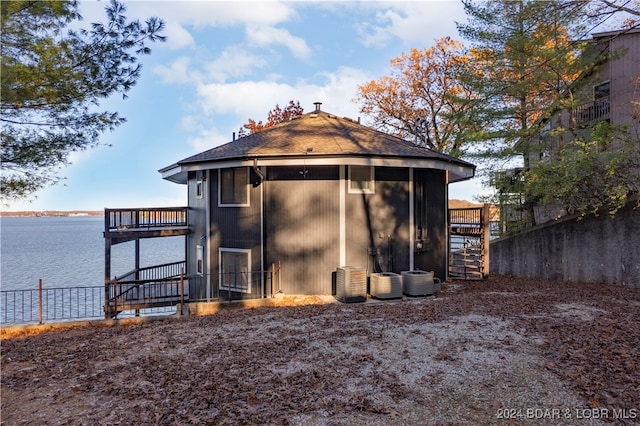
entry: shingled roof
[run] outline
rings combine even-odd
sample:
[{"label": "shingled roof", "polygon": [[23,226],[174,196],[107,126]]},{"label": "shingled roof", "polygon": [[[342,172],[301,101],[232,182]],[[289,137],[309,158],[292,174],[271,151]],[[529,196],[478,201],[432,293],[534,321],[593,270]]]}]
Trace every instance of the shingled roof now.
[{"label": "shingled roof", "polygon": [[467,162],[414,144],[410,142],[373,129],[348,118],[341,118],[318,109],[312,112],[225,144],[186,158],[159,171],[165,173],[172,169],[183,169],[201,163],[227,162],[233,160],[268,159],[299,157],[304,156],[307,161],[314,158],[329,157],[377,157],[401,159],[424,159],[438,160],[474,170],[475,166]]}]

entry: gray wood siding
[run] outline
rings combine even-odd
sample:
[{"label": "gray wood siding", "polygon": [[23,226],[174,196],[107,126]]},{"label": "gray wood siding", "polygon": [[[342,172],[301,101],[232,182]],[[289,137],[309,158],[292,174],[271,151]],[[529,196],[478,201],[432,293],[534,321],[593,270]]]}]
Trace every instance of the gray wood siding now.
[{"label": "gray wood siding", "polygon": [[438,278],[445,279],[447,270],[447,203],[446,180],[445,171],[414,169],[414,182],[415,196],[414,209],[415,213],[414,224],[416,231],[421,219],[418,217],[422,215],[422,225],[426,220],[426,245],[423,251],[415,253],[414,262],[414,268],[429,271],[433,270]]},{"label": "gray wood siding", "polygon": [[[209,263],[212,283],[211,296],[225,298],[227,294],[219,294],[219,247],[251,250],[252,271],[261,271],[261,207],[264,216],[264,270],[269,271],[273,262],[282,264],[282,290],[287,294],[332,294],[332,275],[340,263],[340,175],[338,166],[322,166],[312,167],[297,166],[293,167],[270,167],[266,169],[267,180],[250,188],[250,205],[246,207],[218,207],[218,172],[211,171],[206,187],[211,211]],[[409,172],[407,168],[375,167],[375,190],[373,194],[349,193],[348,172],[344,179],[346,265],[364,267],[370,272],[381,271],[398,272],[409,269],[411,250],[410,243]],[[439,277],[446,277],[447,246],[446,235],[446,183],[444,171],[414,170],[414,187],[419,192],[414,199],[414,214],[423,218],[414,220],[414,233],[418,225],[423,226],[428,244],[423,252],[415,253],[415,269],[434,270]],[[195,273],[195,247],[205,231],[203,226],[206,216],[202,201],[195,198],[195,176],[189,186],[189,204],[193,211],[191,218],[194,228],[189,240],[190,254],[189,266]],[[250,295],[234,294],[233,298],[261,296],[260,278],[255,274]],[[200,298],[207,294],[205,287],[198,287]],[[270,293],[270,283],[264,280],[266,294]],[[263,190],[266,202],[261,206]],[[371,255],[372,248],[378,255]]]},{"label": "gray wood siding", "polygon": [[634,113],[633,102],[638,100],[637,85],[638,71],[640,67],[640,32],[632,32],[614,37],[602,44],[609,44],[610,51],[613,55],[612,59],[608,61],[588,78],[580,94],[580,98],[588,101],[593,99],[593,86],[606,81],[611,81],[610,89],[611,105],[610,119],[612,123],[633,126],[634,122]]},{"label": "gray wood siding", "polygon": [[[254,186],[250,184],[249,195],[249,206],[243,207],[219,207],[218,202],[218,194],[219,175],[217,170],[212,170],[210,174],[210,182],[209,189],[211,216],[210,241],[211,250],[209,259],[210,264],[212,288],[212,297],[228,298],[226,291],[221,291],[226,294],[219,294],[219,275],[220,269],[219,248],[251,249],[252,290],[251,295],[245,294],[232,294],[233,299],[245,297],[260,297],[261,287],[259,276],[261,269],[261,189],[260,185]],[[254,176],[251,172],[250,183]]]},{"label": "gray wood siding", "polygon": [[[527,158],[531,165],[539,164],[542,153],[547,153],[553,158],[558,156],[560,151],[566,143],[575,139],[576,135],[587,140],[592,139],[589,124],[593,124],[601,120],[606,120],[616,125],[629,126],[632,136],[638,137],[636,112],[632,103],[638,99],[637,86],[638,69],[640,69],[640,32],[629,32],[602,39],[593,49],[597,53],[609,51],[613,56],[590,74],[576,81],[573,95],[577,105],[589,108],[588,104],[595,101],[594,87],[606,82],[610,82],[610,90],[609,99],[597,104],[602,106],[608,105],[610,109],[608,113],[603,111],[601,116],[595,112],[592,120],[586,121],[576,128],[570,128],[575,126],[575,120],[581,116],[578,112],[575,117],[570,108],[565,109],[555,112],[550,119],[550,128],[556,130],[564,127],[564,132],[550,132],[541,139],[541,134],[533,135],[533,148]],[[617,149],[621,144],[613,143],[612,148]]]},{"label": "gray wood siding", "polygon": [[339,262],[339,170],[337,166],[317,167],[271,167],[267,169],[265,217],[265,239],[266,249],[265,268],[270,267],[271,263],[280,261],[282,266],[282,290],[287,294],[331,294],[331,277]]},{"label": "gray wood siding", "polygon": [[[398,272],[409,268],[409,187],[408,183],[409,171],[405,168],[391,168],[375,167],[375,194],[350,193],[346,189],[346,265],[366,268],[369,272],[384,271]],[[379,253],[375,256],[369,253],[372,247]],[[345,185],[350,185],[347,179]]]},{"label": "gray wood siding", "polygon": [[[198,198],[196,194],[196,183],[198,178],[195,172],[190,172],[188,178],[188,208],[189,206],[188,219],[190,231],[187,237],[187,249],[186,253],[187,269],[186,274],[190,276],[189,297],[192,299],[202,299],[206,298],[206,280],[197,276],[196,259],[196,248],[198,244],[205,245],[205,240],[201,240],[201,236],[206,235],[206,227],[207,187],[210,182],[204,182],[203,194],[203,198]],[[206,257],[204,267],[206,272]]]}]

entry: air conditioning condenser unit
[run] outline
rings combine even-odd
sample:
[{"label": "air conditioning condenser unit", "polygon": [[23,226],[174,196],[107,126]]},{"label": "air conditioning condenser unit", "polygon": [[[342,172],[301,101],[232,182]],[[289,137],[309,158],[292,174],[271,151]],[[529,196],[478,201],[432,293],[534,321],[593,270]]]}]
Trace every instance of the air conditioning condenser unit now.
[{"label": "air conditioning condenser unit", "polygon": [[367,288],[366,272],[364,268],[351,266],[342,266],[337,268],[336,277],[336,293],[335,298],[340,301],[345,303],[362,302],[366,301]]},{"label": "air conditioning condenser unit", "polygon": [[418,270],[414,270],[410,271],[402,271],[401,273],[403,281],[403,293],[410,296],[423,296],[432,295],[434,292],[434,272],[430,270],[430,272]]},{"label": "air conditioning condenser unit", "polygon": [[402,298],[403,292],[402,276],[398,274],[390,272],[384,272],[380,273],[374,273],[370,274],[370,293],[372,297],[380,299],[385,299]]}]

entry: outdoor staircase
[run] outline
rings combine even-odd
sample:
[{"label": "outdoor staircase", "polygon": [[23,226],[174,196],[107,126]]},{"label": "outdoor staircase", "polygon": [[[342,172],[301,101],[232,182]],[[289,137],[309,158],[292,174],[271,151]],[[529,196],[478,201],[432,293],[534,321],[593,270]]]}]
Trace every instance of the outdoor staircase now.
[{"label": "outdoor staircase", "polygon": [[[188,280],[183,277],[187,262],[182,261],[142,268],[140,266],[140,239],[185,236],[189,234],[188,207],[157,208],[105,209],[105,225],[104,229],[105,247],[105,300],[104,304],[105,318],[115,318],[120,313],[126,310],[133,310],[137,312],[142,309],[182,304],[189,293]],[[135,246],[135,269],[121,277],[111,278],[111,246],[132,241]],[[183,256],[186,260],[186,251]]]},{"label": "outdoor staircase", "polygon": [[477,280],[488,278],[489,273],[489,249],[490,233],[489,206],[485,205],[481,207],[449,209],[448,216],[448,279]]},{"label": "outdoor staircase", "polygon": [[483,258],[482,247],[478,244],[470,244],[455,252],[450,252],[449,257],[449,278],[454,279],[480,279],[484,278],[483,273],[483,267],[482,262]]},{"label": "outdoor staircase", "polygon": [[189,280],[183,276],[182,272],[185,267],[185,261],[180,261],[166,264],[143,268],[131,272],[125,275],[110,281],[105,290],[105,318],[115,318],[123,311],[138,311],[145,309],[177,305],[185,302],[189,297]]}]

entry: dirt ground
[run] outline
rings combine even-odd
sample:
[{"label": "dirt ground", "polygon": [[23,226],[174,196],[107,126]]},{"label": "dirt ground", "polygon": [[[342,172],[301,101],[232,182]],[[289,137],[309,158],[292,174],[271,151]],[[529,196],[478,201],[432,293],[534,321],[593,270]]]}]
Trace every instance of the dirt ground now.
[{"label": "dirt ground", "polygon": [[640,289],[493,277],[485,282],[443,282],[443,292],[433,297],[346,304],[325,302],[315,297],[282,297],[280,306],[223,310],[210,316],[175,317],[138,323],[98,324],[61,329],[29,328],[16,332],[3,328],[1,346],[1,424],[6,425],[58,424],[117,425],[145,424],[388,425],[640,424]]}]

